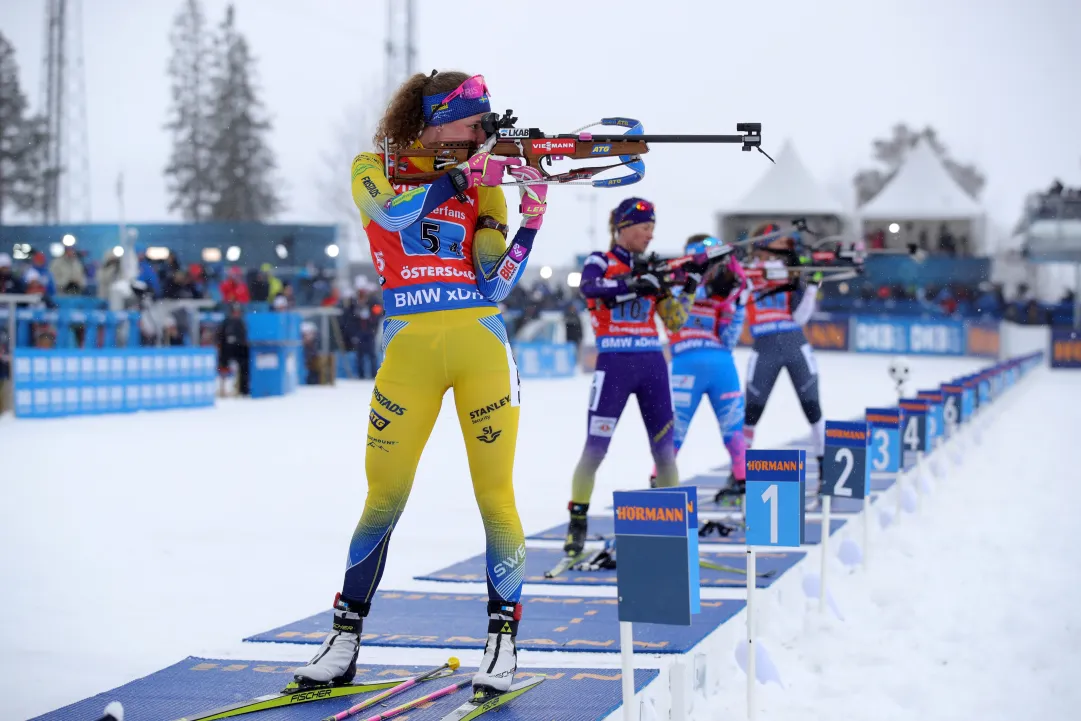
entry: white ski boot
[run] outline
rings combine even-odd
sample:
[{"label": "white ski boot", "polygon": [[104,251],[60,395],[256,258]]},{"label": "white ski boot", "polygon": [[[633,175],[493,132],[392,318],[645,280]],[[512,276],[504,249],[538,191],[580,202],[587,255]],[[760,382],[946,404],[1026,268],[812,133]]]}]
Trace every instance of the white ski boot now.
[{"label": "white ski boot", "polygon": [[506,692],[512,685],[517,668],[517,652],[515,640],[521,613],[521,605],[490,600],[488,604],[489,619],[487,640],[484,655],[479,668],[472,681],[473,694],[494,695]]},{"label": "white ski boot", "polygon": [[335,596],[333,631],[324,641],[318,652],[307,665],[295,671],[294,678],[301,687],[347,684],[352,681],[356,673],[356,663],[358,657],[363,618],[369,608],[368,604],[362,604],[363,608],[356,608],[343,599],[340,593]]}]

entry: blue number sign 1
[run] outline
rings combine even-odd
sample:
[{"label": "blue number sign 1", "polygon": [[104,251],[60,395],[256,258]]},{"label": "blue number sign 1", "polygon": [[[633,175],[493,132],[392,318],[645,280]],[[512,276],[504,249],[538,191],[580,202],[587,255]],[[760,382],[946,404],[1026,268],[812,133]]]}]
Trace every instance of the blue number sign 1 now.
[{"label": "blue number sign 1", "polygon": [[901,437],[902,411],[898,408],[867,408],[865,419],[871,430],[870,455],[869,465],[872,473],[896,473],[900,471],[901,451]]},{"label": "blue number sign 1", "polygon": [[870,435],[868,425],[864,422],[839,422],[827,421],[825,425],[825,452],[823,463],[820,495],[858,499],[867,498],[869,487],[869,468],[867,462],[867,452]]},{"label": "blue number sign 1", "polygon": [[804,540],[806,465],[806,450],[748,450],[746,456],[746,494],[745,507],[747,527],[746,542],[748,546],[800,547]]}]

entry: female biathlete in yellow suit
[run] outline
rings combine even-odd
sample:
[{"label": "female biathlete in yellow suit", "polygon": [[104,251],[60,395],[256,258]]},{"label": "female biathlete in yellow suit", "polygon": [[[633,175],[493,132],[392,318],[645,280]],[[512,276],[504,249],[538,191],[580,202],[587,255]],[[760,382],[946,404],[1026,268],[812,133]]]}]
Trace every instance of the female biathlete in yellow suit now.
[{"label": "female biathlete in yellow suit", "polygon": [[[429,185],[390,185],[381,153],[360,153],[352,163],[352,194],[361,215],[383,292],[387,316],[382,330],[385,359],[376,376],[367,423],[366,473],[369,487],[364,509],[351,541],[343,586],[334,603],[334,630],[311,661],[295,673],[301,685],[346,683],[354,677],[362,626],[383,572],[389,540],[408,498],[421,453],[439,414],[444,393],[451,387],[466,446],[474,492],[484,524],[487,543],[488,635],[483,660],[473,682],[475,692],[506,691],[516,670],[516,638],[525,558],[524,536],[515,503],[512,476],[520,403],[518,373],[497,303],[507,296],[522,272],[545,209],[546,185],[520,186],[522,221],[508,248],[506,199],[500,186],[505,170],[521,182],[541,179],[538,170],[481,151]],[[391,100],[376,135],[377,145],[386,137],[393,151],[437,142],[471,141],[481,146],[486,139],[479,120],[491,107],[483,78],[450,71],[410,77]],[[399,158],[399,169],[408,172],[432,171],[432,159]]]}]

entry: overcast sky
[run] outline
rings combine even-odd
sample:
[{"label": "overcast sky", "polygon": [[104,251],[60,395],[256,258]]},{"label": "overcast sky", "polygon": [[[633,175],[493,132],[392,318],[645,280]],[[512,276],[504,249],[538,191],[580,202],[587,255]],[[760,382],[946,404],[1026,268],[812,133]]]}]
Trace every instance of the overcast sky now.
[{"label": "overcast sky", "polygon": [[[522,125],[564,133],[604,116],[621,115],[641,119],[647,133],[733,133],[737,122],[763,122],[764,148],[775,153],[789,137],[808,167],[830,193],[847,201],[854,171],[870,162],[871,141],[902,120],[916,126],[933,125],[957,159],[976,162],[989,177],[982,201],[998,224],[1013,225],[1025,194],[1059,177],[1068,184],[1081,185],[1081,3],[1076,0],[818,0],[759,0],[753,4],[706,0],[501,2],[417,0],[417,69],[457,69],[486,75],[496,109],[514,108]],[[354,111],[382,82],[386,18],[384,0],[236,0],[237,22],[258,60],[257,81],[274,124],[271,138],[288,207],[281,222],[328,222],[336,219],[319,188],[333,178],[325,157],[337,155],[340,200],[349,196],[349,163],[358,148],[342,141],[342,125],[359,124]],[[125,175],[125,216],[129,222],[177,221],[168,214],[163,170],[171,148],[167,132],[169,31],[180,0],[82,0],[91,187],[91,221],[117,220],[116,176]],[[589,248],[590,196],[596,197],[595,219],[602,236],[608,211],[631,191],[658,204],[657,251],[675,251],[690,233],[715,231],[715,213],[733,206],[770,166],[765,157],[729,146],[652,146],[643,181],[627,188],[556,187],[550,192],[548,216],[535,248],[538,262],[560,264]],[[45,11],[40,0],[8,0],[0,11],[0,28],[15,47],[24,89],[34,108],[39,107]],[[226,0],[203,0],[214,25],[223,17]]]}]

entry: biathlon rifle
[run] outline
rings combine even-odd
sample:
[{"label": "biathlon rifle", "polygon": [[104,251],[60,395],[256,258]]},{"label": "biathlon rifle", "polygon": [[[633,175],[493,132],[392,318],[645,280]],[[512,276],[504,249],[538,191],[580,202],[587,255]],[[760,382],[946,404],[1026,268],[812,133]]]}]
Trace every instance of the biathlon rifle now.
[{"label": "biathlon rifle", "polygon": [[[626,281],[649,274],[653,275],[661,286],[656,298],[663,298],[670,295],[673,288],[677,286],[687,286],[691,279],[690,274],[704,275],[722,260],[732,254],[735,249],[730,246],[712,246],[700,253],[683,255],[671,258],[662,258],[655,252],[635,258],[632,263],[631,271],[619,277]],[[612,307],[638,296],[631,294],[600,300],[605,306]]]},{"label": "biathlon rifle", "polygon": [[[536,181],[511,181],[504,185],[537,184],[589,184],[595,187],[621,187],[640,181],[646,172],[643,157],[654,143],[675,143],[740,144],[743,151],[757,150],[774,162],[761,148],[761,123],[737,123],[737,135],[644,134],[640,121],[621,117],[604,118],[566,134],[547,134],[538,128],[516,128],[517,119],[509,108],[502,117],[495,113],[486,113],[480,121],[488,141],[479,147],[469,142],[440,142],[428,147],[391,150],[388,141],[384,140],[387,179],[396,184],[426,184],[432,182],[479,151],[486,151],[500,156],[524,158],[526,163],[539,171],[544,179]],[[586,160],[617,157],[619,162],[602,165],[578,167],[560,172],[548,172],[554,159]],[[431,158],[435,168],[429,172],[411,172],[402,159],[414,157]],[[598,179],[593,176],[621,167],[628,169],[629,173],[612,178]],[[584,131],[596,126],[626,129],[624,133],[592,133]]]},{"label": "biathlon rifle", "polygon": [[[818,284],[854,279],[863,273],[867,252],[862,243],[840,236],[822,236],[809,228],[804,218],[798,218],[792,221],[792,228],[747,238],[736,242],[737,246],[768,252],[783,261],[784,265],[768,264],[764,266],[745,266],[745,273],[752,284],[757,298],[761,299],[779,292],[797,289],[810,277]],[[789,248],[775,248],[768,245],[771,241],[790,236],[795,243]]]},{"label": "biathlon rifle", "polygon": [[703,276],[715,266],[732,254],[735,249],[728,245],[715,245],[706,248],[703,252],[663,259],[654,252],[636,259],[630,276],[634,277],[650,274],[657,278],[661,285],[660,297],[670,294],[673,287],[686,286],[690,278],[689,273]]},{"label": "biathlon rifle", "polygon": [[[814,275],[816,284],[854,279],[863,273],[867,257],[874,255],[907,255],[919,262],[926,256],[915,244],[909,244],[906,248],[892,249],[866,249],[864,242],[840,235],[825,236],[809,228],[805,218],[795,218],[791,228],[744,239],[734,244],[739,247],[769,252],[785,262],[785,267],[750,267],[746,272],[755,284],[756,289],[765,292],[758,297],[793,288],[803,278]],[[770,248],[767,243],[782,237],[792,237],[796,244],[790,248]]]}]

